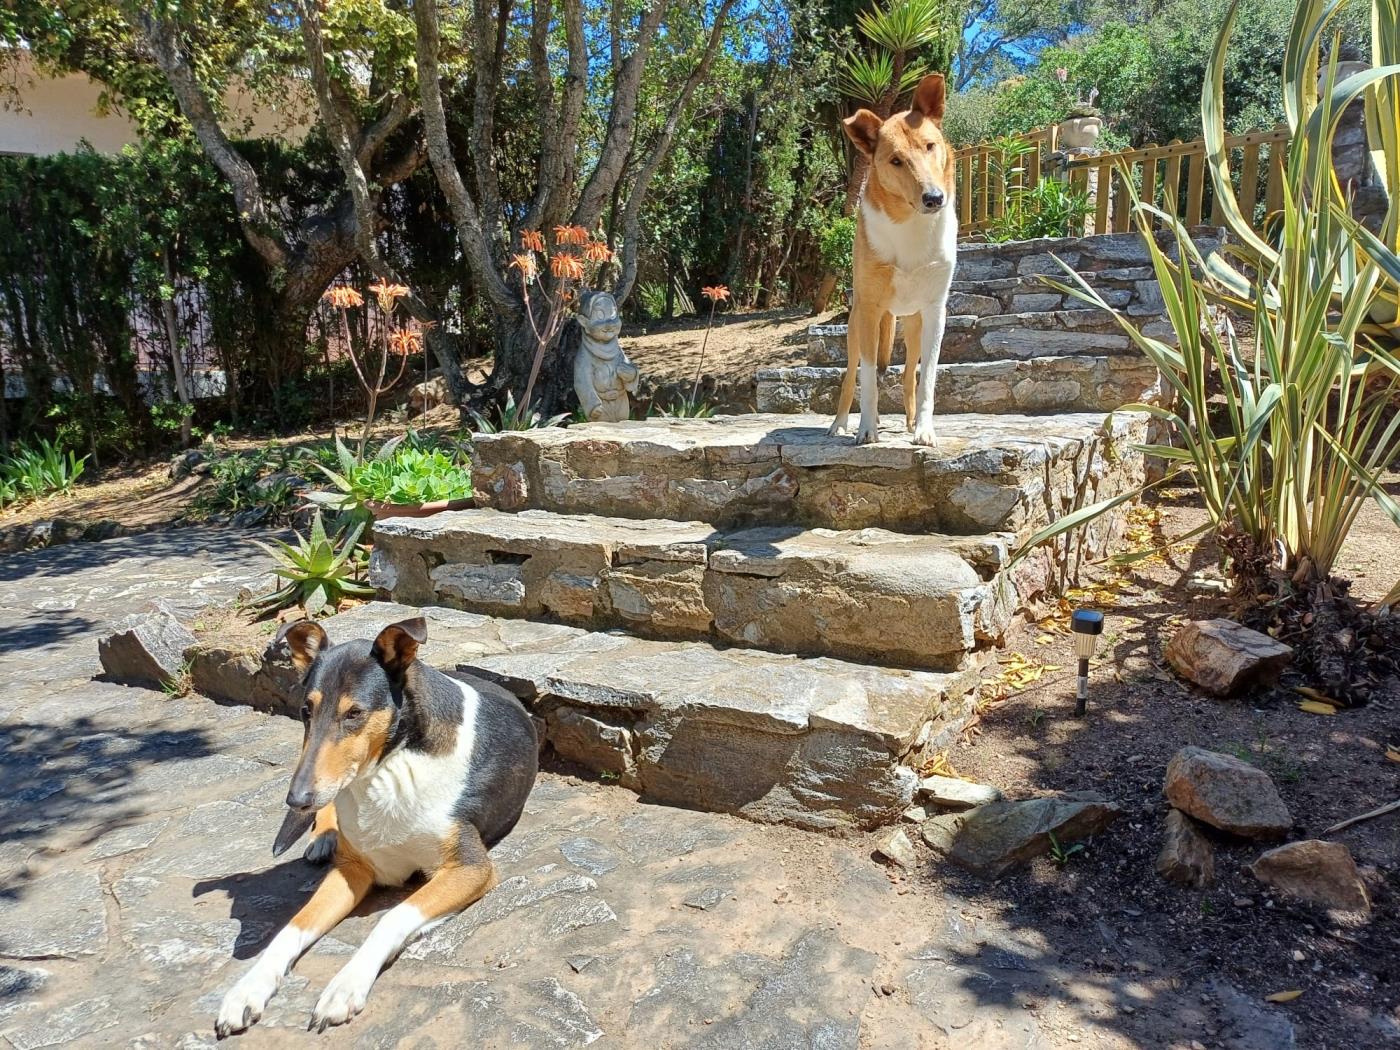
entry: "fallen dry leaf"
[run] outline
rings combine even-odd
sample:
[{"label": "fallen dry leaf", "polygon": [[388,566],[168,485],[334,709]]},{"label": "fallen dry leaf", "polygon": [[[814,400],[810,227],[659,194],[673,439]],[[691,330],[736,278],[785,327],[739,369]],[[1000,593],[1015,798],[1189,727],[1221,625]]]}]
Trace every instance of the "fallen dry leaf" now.
[{"label": "fallen dry leaf", "polygon": [[1303,989],[1292,989],[1273,993],[1265,997],[1265,1000],[1272,1003],[1285,1003],[1290,1002],[1300,997],[1303,993]]},{"label": "fallen dry leaf", "polygon": [[1301,702],[1297,705],[1300,710],[1310,713],[1321,715],[1335,715],[1338,709],[1332,704],[1314,700],[1306,700]]}]

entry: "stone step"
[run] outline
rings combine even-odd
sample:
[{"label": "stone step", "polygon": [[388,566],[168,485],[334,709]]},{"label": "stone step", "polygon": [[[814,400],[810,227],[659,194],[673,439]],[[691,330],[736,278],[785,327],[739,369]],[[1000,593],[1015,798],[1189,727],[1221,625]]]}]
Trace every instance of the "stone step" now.
[{"label": "stone step", "polygon": [[[1056,309],[1015,313],[996,313],[985,315],[949,315],[939,361],[949,364],[983,361],[1024,360],[1039,357],[1078,355],[1128,355],[1141,358],[1140,351],[1111,314],[1099,309]],[[845,366],[847,362],[847,325],[822,325],[809,330],[808,366]],[[1152,336],[1174,344],[1174,333],[1170,325],[1151,310],[1131,318],[1135,326]],[[892,363],[905,363],[902,331],[896,340]]]},{"label": "stone step", "polygon": [[1098,412],[1047,416],[966,414],[937,417],[937,448],[913,446],[902,416],[884,416],[878,444],[857,445],[852,437],[829,437],[830,416],[758,414],[692,419],[663,418],[477,435],[472,446],[478,504],[508,511],[538,509],[564,513],[706,522],[717,527],[764,524],[847,529],[879,527],[901,532],[938,532],[962,535],[1009,532],[1022,536],[1069,510],[1124,491],[1142,482],[1143,458],[1132,445],[1146,439],[1147,419],[1141,414],[1117,413],[1108,423]]},{"label": "stone step", "polygon": [[772,525],[725,531],[702,523],[479,509],[376,522],[370,580],[385,598],[413,605],[439,605],[488,614],[552,620],[595,629],[621,628],[649,638],[710,640],[720,644],[939,670],[957,669],[970,653],[1000,642],[1017,608],[1051,581],[1021,571],[1013,584],[1006,567],[1012,539],[1007,533],[965,537],[899,534],[879,529],[843,531]]},{"label": "stone step", "polygon": [[[1065,273],[1057,259],[1086,276],[1117,270],[1150,267],[1151,259],[1147,246],[1139,232],[1086,237],[1044,238],[1015,242],[959,244],[956,280],[963,282],[982,282],[1042,274],[1061,276]],[[1204,256],[1217,249],[1223,241],[1222,229],[1202,226],[1190,231],[1192,240]],[[1157,232],[1157,241],[1173,260],[1177,254],[1174,236],[1166,230]]]},{"label": "stone step", "polygon": [[[949,674],[880,668],[828,658],[807,659],[711,646],[702,642],[657,641],[446,609],[371,602],[323,622],[332,643],[371,638],[386,624],[421,614],[428,619],[428,640],[419,655],[435,667],[467,671],[505,685],[530,709],[557,756],[617,780],[646,799],[820,831],[866,829],[894,821],[911,802],[919,779],[916,767],[953,741],[970,716],[976,668]],[[190,652],[194,689],[216,699],[292,714],[300,707],[295,675],[284,652],[234,652],[216,639]]]},{"label": "stone step", "polygon": [[[940,365],[937,374],[936,406],[939,412],[1027,413],[1111,411],[1129,403],[1155,400],[1160,391],[1160,377],[1151,362],[1139,355],[1038,357],[1027,360],[975,362]],[[761,368],[756,374],[756,405],[760,412],[832,414],[846,369],[840,367]],[[903,413],[903,364],[888,368],[881,382],[879,403],[881,412]]]}]

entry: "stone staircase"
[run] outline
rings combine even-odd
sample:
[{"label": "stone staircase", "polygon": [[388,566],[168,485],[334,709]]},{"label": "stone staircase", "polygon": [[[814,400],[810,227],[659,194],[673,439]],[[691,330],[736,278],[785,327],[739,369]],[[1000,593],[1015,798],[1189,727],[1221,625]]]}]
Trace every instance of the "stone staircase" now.
[{"label": "stone staircase", "polygon": [[[383,599],[327,621],[332,640],[368,636],[411,609],[425,609],[431,622],[425,659],[499,681],[531,707],[556,755],[623,783],[648,798],[820,830],[870,827],[896,819],[912,799],[919,765],[952,741],[968,720],[980,669],[1017,614],[1061,569],[1060,553],[1043,550],[1011,567],[1008,555],[1032,530],[1078,506],[1124,491],[1142,478],[1143,417],[1125,413],[1106,428],[1100,412],[1053,417],[940,415],[938,448],[913,447],[900,417],[890,417],[876,446],[827,436],[825,416],[764,414],[703,419],[661,419],[480,435],[473,446],[477,509],[377,522],[370,578]],[[1106,550],[1120,523],[1105,517],[1086,536],[1083,551]]]},{"label": "stone staircase", "polygon": [[[1020,413],[1107,412],[1131,402],[1154,400],[1159,394],[1159,376],[1110,314],[1042,283],[1042,274],[1067,279],[1056,258],[1073,267],[1112,306],[1121,310],[1148,334],[1170,341],[1173,333],[1162,317],[1163,305],[1146,246],[1137,232],[1081,238],[1042,239],[1008,244],[961,244],[937,379],[936,405],[943,412]],[[845,324],[810,328],[807,367],[762,369],[756,375],[756,401],[759,412],[833,412],[847,357]],[[880,411],[902,412],[901,378],[906,349],[897,333],[892,367],[881,380]],[[1197,229],[1192,236],[1203,253],[1220,245],[1219,230]]]}]

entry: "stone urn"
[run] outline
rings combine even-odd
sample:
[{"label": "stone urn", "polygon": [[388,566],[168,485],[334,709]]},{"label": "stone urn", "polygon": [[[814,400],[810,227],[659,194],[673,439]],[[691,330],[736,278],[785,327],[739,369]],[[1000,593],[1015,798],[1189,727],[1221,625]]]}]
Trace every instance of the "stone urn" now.
[{"label": "stone urn", "polygon": [[1069,117],[1059,125],[1058,144],[1062,150],[1093,148],[1102,130],[1103,122],[1102,117],[1095,115],[1078,115]]}]

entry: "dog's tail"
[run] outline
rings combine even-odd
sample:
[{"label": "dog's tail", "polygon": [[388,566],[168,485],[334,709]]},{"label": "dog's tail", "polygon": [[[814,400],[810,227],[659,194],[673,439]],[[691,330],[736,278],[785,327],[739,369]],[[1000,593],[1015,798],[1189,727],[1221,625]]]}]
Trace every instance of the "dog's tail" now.
[{"label": "dog's tail", "polygon": [[879,328],[877,362],[878,368],[882,373],[891,364],[893,350],[895,327],[893,315],[887,312],[882,317]]}]

